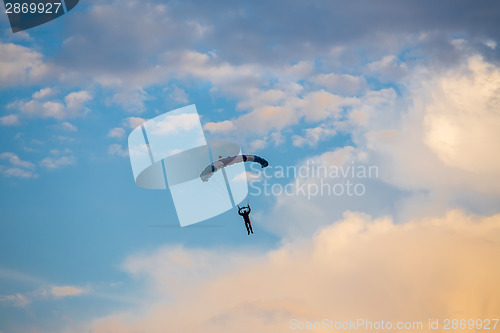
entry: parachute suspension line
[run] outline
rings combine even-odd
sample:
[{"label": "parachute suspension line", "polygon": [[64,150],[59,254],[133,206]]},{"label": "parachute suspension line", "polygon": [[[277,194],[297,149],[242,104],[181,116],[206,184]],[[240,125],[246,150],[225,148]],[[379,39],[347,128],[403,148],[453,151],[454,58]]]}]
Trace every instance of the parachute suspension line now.
[{"label": "parachute suspension line", "polygon": [[235,207],[235,203],[233,197],[228,180],[227,175],[225,169],[221,169],[221,171],[223,175],[225,182],[227,190],[227,192],[229,196],[231,203],[232,207]]},{"label": "parachute suspension line", "polygon": [[[227,187],[226,186],[224,183],[224,185],[217,181],[218,180],[214,177],[212,181],[216,183],[214,184],[217,186],[214,186],[220,194],[225,195],[228,193],[223,189]],[[213,153],[210,147],[210,145],[207,145],[208,150],[210,159],[212,172],[214,172],[216,171],[214,166],[213,164],[214,162]],[[232,200],[232,195],[231,197],[231,202]]]},{"label": "parachute suspension line", "polygon": [[[200,174],[200,179],[204,182],[208,182],[210,178],[219,171],[222,173],[225,182],[225,186],[227,191],[226,193],[229,197],[232,206],[235,207],[237,206],[234,200],[226,172],[225,167],[232,165],[236,163],[247,162],[254,162],[260,164],[261,168],[265,168],[269,165],[268,161],[261,157],[256,155],[245,155],[245,154],[233,156],[228,156],[224,158],[219,154],[219,160],[214,161],[212,157],[212,152],[209,147],[209,155],[212,163],[205,167]],[[249,196],[247,196],[247,205],[249,208]],[[212,181],[218,183],[214,177]]]},{"label": "parachute suspension line", "polygon": [[216,188],[216,189],[219,193],[223,195],[227,195],[226,185],[218,181],[216,177],[213,177],[210,181],[214,183],[214,188]]},{"label": "parachute suspension line", "polygon": [[[218,183],[217,189],[222,193],[225,195],[229,195],[229,198],[231,202],[232,207],[235,207],[235,203],[232,194],[228,180],[226,173],[224,169],[220,170],[222,171],[225,183],[226,192],[222,190],[223,186],[223,185],[216,181],[217,185]],[[211,151],[210,145],[207,145],[209,153],[211,164],[211,172],[214,173],[217,171],[214,165],[215,158],[214,160],[212,149]],[[222,158],[220,154],[218,158]]]}]

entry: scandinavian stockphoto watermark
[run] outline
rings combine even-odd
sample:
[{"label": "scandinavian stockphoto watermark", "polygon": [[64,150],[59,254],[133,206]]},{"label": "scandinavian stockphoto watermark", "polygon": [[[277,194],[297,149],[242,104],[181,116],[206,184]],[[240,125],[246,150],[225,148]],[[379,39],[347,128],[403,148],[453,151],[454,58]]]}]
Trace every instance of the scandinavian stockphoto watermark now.
[{"label": "scandinavian stockphoto watermark", "polygon": [[358,164],[353,161],[350,163],[338,166],[334,165],[317,164],[314,160],[308,160],[299,166],[289,166],[271,165],[266,168],[262,169],[255,165],[250,166],[251,169],[249,182],[250,190],[250,195],[257,196],[302,196],[308,199],[318,196],[332,196],[339,197],[343,196],[354,197],[360,197],[365,195],[367,191],[367,181],[371,179],[376,179],[380,176],[378,166],[372,165]]}]

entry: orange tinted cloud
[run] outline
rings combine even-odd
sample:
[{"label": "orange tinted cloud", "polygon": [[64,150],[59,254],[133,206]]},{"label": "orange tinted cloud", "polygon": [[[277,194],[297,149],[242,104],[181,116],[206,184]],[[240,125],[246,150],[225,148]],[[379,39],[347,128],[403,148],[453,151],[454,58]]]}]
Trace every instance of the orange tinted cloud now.
[{"label": "orange tinted cloud", "polygon": [[150,279],[155,295],[164,295],[165,300],[152,302],[151,307],[139,309],[103,318],[93,323],[94,332],[240,332],[290,332],[290,319],[316,321],[324,319],[343,320],[361,318],[371,320],[405,320],[426,322],[430,318],[495,318],[500,310],[500,215],[488,217],[470,216],[460,211],[450,211],[446,216],[396,224],[389,218],[374,219],[362,214],[346,213],[344,220],[324,228],[312,240],[291,242],[265,254],[229,253],[219,250],[192,250],[181,248],[165,248],[153,254],[143,254],[130,259],[125,266],[129,272]]}]

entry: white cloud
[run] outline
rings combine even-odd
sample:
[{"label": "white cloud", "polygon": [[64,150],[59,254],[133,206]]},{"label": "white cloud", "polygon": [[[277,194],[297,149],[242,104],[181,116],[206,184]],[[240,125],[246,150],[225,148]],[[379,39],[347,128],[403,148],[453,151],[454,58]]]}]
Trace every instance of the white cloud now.
[{"label": "white cloud", "polygon": [[145,90],[141,89],[129,89],[121,91],[114,94],[112,98],[111,97],[111,102],[120,105],[126,112],[139,114],[145,112],[146,108],[144,103],[149,99],[149,97]]},{"label": "white cloud", "polygon": [[500,169],[500,156],[492,152],[488,143],[500,143],[500,96],[500,68],[485,62],[479,57],[469,59],[468,70],[473,74],[460,72],[450,73],[441,78],[429,88],[434,89],[431,100],[426,102],[424,120],[425,136],[424,141],[446,165],[458,168],[468,172],[483,173],[494,176]]},{"label": "white cloud", "polygon": [[23,178],[38,178],[38,174],[34,173],[33,171],[22,169],[16,167],[6,168],[2,166],[0,166],[0,173],[6,177]]},{"label": "white cloud", "polygon": [[188,97],[188,95],[185,90],[182,89],[176,86],[174,86],[170,94],[169,93],[169,98],[177,103],[185,104],[189,102]]},{"label": "white cloud", "polygon": [[51,88],[42,88],[42,89],[34,93],[32,97],[35,99],[43,99],[47,97],[49,97],[53,95],[58,92],[55,89]]},{"label": "white cloud", "polygon": [[314,64],[310,61],[300,61],[296,64],[288,67],[288,66],[284,68],[285,73],[292,76],[293,79],[298,80],[303,79],[307,77],[313,72],[314,68]]},{"label": "white cloud", "polygon": [[124,126],[134,129],[139,126],[141,126],[146,120],[142,118],[138,117],[129,117],[123,120],[123,122]]},{"label": "white cloud", "polygon": [[384,81],[388,81],[399,80],[405,77],[409,72],[409,70],[406,64],[393,55],[388,55],[379,60],[368,64],[367,69],[370,73],[377,75],[377,78]]},{"label": "white cloud", "polygon": [[53,156],[54,155],[66,154],[70,154],[73,152],[69,149],[67,148],[62,151],[57,149],[51,149],[50,152]]},{"label": "white cloud", "polygon": [[262,175],[260,174],[244,171],[234,176],[232,180],[236,182],[242,181],[247,182],[251,182],[253,181],[262,179]]},{"label": "white cloud", "polygon": [[236,129],[232,121],[227,120],[219,122],[215,123],[216,122],[210,122],[204,125],[204,129],[210,132],[217,133],[228,133]]},{"label": "white cloud", "polygon": [[292,136],[292,144],[298,147],[302,147],[306,145],[312,147],[316,146],[319,142],[337,134],[337,133],[334,129],[321,126],[305,129],[305,137],[297,135]]},{"label": "white cloud", "polygon": [[259,75],[261,67],[257,65],[248,64],[236,65],[232,65],[226,62],[218,62],[214,54],[207,54],[191,51],[183,51],[185,52],[165,53],[165,63],[173,60],[173,63],[176,63],[175,69],[175,73],[182,77],[194,77],[212,82],[215,88],[230,94],[239,94],[244,92],[248,87],[253,85],[261,80]]},{"label": "white cloud", "polygon": [[46,101],[41,101],[40,99],[36,98],[29,101],[17,101],[8,105],[7,108],[17,108],[23,113],[31,116],[45,118],[54,118],[60,120],[68,118],[80,117],[86,115],[90,110],[84,105],[93,98],[91,96],[87,91],[70,92],[64,99],[64,103],[58,100]]},{"label": "white cloud", "polygon": [[2,59],[0,59],[0,86],[13,86],[21,84],[28,84],[38,82],[49,75],[51,71],[51,67],[43,61],[43,55],[26,47],[10,43],[4,43],[0,42],[0,54],[2,55]]},{"label": "white cloud", "polygon": [[5,126],[11,126],[20,124],[18,115],[14,114],[10,114],[2,117],[0,117],[0,123]]},{"label": "white cloud", "polygon": [[179,115],[166,115],[162,121],[158,121],[151,125],[153,127],[151,130],[152,133],[158,135],[165,135],[175,133],[180,130],[185,131],[195,128],[199,125],[199,119],[198,115],[194,114],[183,114]]},{"label": "white cloud", "polygon": [[110,130],[107,136],[109,137],[121,139],[125,136],[125,130],[122,128],[114,128]]},{"label": "white cloud", "polygon": [[72,132],[76,132],[78,130],[76,126],[68,122],[64,122],[62,123],[61,124],[61,128],[66,131]]},{"label": "white cloud", "polygon": [[485,45],[492,49],[492,50],[496,49],[497,45],[497,43],[493,40],[489,40],[485,42]]},{"label": "white cloud", "polygon": [[253,141],[252,141],[249,146],[251,151],[257,151],[265,148],[267,145],[268,144],[266,140],[261,139],[257,139]]},{"label": "white cloud", "polygon": [[72,92],[67,95],[64,99],[67,109],[73,112],[79,112],[84,114],[89,112],[89,111],[85,106],[85,104],[91,100],[92,100],[92,96],[91,95],[88,91],[82,90],[83,91]]},{"label": "white cloud", "polygon": [[21,167],[27,169],[33,170],[35,169],[35,165],[33,163],[26,161],[21,160],[16,154],[9,152],[5,152],[0,154],[0,159],[9,161],[11,165]]},{"label": "white cloud", "polygon": [[[424,189],[440,194],[441,200],[453,201],[456,195],[467,195],[468,200],[473,200],[476,193],[500,195],[500,157],[492,151],[492,146],[500,141],[500,121],[498,91],[500,91],[500,69],[477,57],[472,57],[462,66],[440,73],[422,71],[415,73],[408,88],[408,102],[404,104],[399,102],[383,105],[363,109],[368,119],[364,126],[355,130],[355,140],[369,151],[373,158],[373,162],[379,165],[384,180],[401,188],[415,190]],[[407,108],[403,115],[398,108]]]},{"label": "white cloud", "polygon": [[[369,162],[366,152],[351,146],[346,146],[314,156],[304,155],[303,159],[295,165],[270,165],[266,170],[267,177],[251,185],[251,195],[267,197],[275,201],[273,208],[264,214],[257,211],[254,215],[255,222],[266,221],[262,227],[272,233],[289,239],[310,237],[320,228],[333,220],[340,219],[345,210],[361,211],[376,216],[395,211],[395,201],[400,200],[401,192],[383,183],[379,176],[379,167]],[[272,191],[274,184],[280,185]]]},{"label": "white cloud", "polygon": [[339,94],[344,95],[354,95],[359,93],[367,88],[367,84],[366,80],[362,77],[355,76],[347,74],[342,74],[330,73],[328,74],[319,74],[311,78],[311,82],[324,87],[330,92]]},{"label": "white cloud", "polygon": [[[24,109],[23,111],[27,111],[33,115],[37,115],[41,117],[48,117],[46,118],[52,117],[60,120],[65,118],[66,116],[65,108],[63,104],[59,102],[47,101],[42,104],[40,109],[36,108],[33,102],[33,108],[29,107]],[[33,110],[31,111],[28,110]]]},{"label": "white cloud", "polygon": [[121,144],[111,144],[108,149],[108,154],[113,155],[121,156],[125,157],[129,156],[127,149],[124,149]]},{"label": "white cloud", "polygon": [[279,131],[275,131],[277,132],[272,132],[270,135],[271,140],[273,141],[275,146],[277,146],[284,143],[285,142],[285,138],[283,134]]},{"label": "white cloud", "polygon": [[62,167],[67,166],[73,165],[77,162],[74,156],[62,156],[60,157],[47,157],[40,161],[40,166],[41,166],[47,169],[58,169]]},{"label": "white cloud", "polygon": [[301,120],[306,123],[315,123],[339,118],[342,112],[344,107],[351,107],[359,104],[359,98],[354,98],[344,97],[332,94],[324,90],[313,91],[306,94],[302,97],[299,96],[299,90],[287,93],[287,98],[282,100],[282,94],[274,91],[270,96],[277,95],[273,97],[266,97],[267,101],[276,100],[283,102],[279,105],[266,105],[256,102],[240,104],[245,106],[256,105],[261,105],[247,113],[233,120],[206,124],[205,128],[213,133],[222,134],[236,133],[240,135],[254,136],[261,135],[267,135],[272,132],[276,132],[298,124]]},{"label": "white cloud", "polygon": [[[293,92],[289,90],[279,89],[260,90],[255,88],[249,90],[246,98],[245,98],[237,104],[237,108],[242,110],[249,109],[253,109],[269,105],[278,105],[283,103]],[[301,85],[300,88],[295,90],[295,92],[302,90]]]}]

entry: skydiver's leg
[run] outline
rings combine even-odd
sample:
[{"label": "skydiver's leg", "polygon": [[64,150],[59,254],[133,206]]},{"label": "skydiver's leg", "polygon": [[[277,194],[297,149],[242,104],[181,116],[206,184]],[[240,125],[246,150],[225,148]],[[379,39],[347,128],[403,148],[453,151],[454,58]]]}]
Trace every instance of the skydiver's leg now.
[{"label": "skydiver's leg", "polygon": [[247,230],[249,236],[250,233],[250,230],[247,222],[245,222],[245,226]]},{"label": "skydiver's leg", "polygon": [[253,235],[253,231],[252,226],[250,221],[248,222],[249,228],[250,230]]}]

